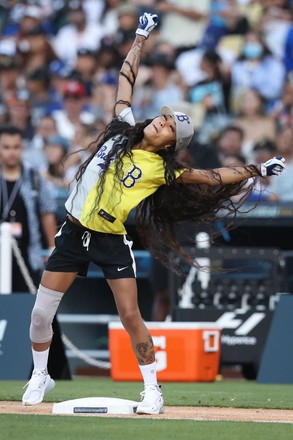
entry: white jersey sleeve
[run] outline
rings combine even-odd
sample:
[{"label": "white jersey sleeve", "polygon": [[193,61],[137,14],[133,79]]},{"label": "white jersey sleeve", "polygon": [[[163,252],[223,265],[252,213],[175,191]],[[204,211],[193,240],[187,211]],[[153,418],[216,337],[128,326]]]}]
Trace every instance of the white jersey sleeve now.
[{"label": "white jersey sleeve", "polygon": [[[72,214],[75,218],[79,219],[83,210],[85,202],[89,193],[96,185],[101,175],[104,165],[106,159],[113,146],[115,140],[115,136],[107,141],[100,147],[87,167],[80,182],[76,184],[65,203],[65,207],[68,213]],[[131,107],[126,107],[117,117],[122,121],[126,122],[133,126],[135,125],[135,121]]]},{"label": "white jersey sleeve", "polygon": [[131,107],[126,107],[118,116],[118,118],[128,123],[132,126],[136,125],[135,124],[135,121],[133,113]]}]

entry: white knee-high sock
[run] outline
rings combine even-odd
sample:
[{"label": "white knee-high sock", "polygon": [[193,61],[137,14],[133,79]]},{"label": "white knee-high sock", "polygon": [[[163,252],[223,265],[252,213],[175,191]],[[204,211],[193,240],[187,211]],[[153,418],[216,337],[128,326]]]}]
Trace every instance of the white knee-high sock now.
[{"label": "white knee-high sock", "polygon": [[156,385],[157,383],[156,360],[155,362],[145,365],[139,365],[140,370],[143,377],[144,383],[145,386],[152,385]]}]

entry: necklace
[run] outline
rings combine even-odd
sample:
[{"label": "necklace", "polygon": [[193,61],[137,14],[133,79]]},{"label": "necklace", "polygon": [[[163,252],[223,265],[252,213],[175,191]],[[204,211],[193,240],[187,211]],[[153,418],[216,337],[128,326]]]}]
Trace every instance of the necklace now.
[{"label": "necklace", "polygon": [[10,210],[16,198],[21,185],[22,178],[18,179],[14,184],[13,188],[9,197],[8,196],[8,192],[7,183],[1,174],[1,190],[3,197],[3,203],[2,218],[3,220],[7,220]]}]

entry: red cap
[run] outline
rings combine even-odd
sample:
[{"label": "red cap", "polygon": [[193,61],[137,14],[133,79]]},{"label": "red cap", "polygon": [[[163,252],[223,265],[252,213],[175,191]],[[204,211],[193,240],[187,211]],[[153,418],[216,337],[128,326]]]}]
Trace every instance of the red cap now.
[{"label": "red cap", "polygon": [[75,80],[71,80],[65,83],[63,91],[64,95],[71,95],[76,96],[83,97],[86,95],[86,91],[84,85],[80,82]]}]

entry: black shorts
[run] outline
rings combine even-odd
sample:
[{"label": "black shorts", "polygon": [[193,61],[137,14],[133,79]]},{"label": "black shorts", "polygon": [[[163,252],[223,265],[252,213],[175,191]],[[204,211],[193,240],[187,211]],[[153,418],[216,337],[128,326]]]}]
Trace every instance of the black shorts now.
[{"label": "black shorts", "polygon": [[132,247],[132,240],[127,236],[96,232],[80,226],[72,222],[67,218],[60,230],[55,237],[55,248],[48,260],[44,270],[55,272],[77,272],[79,275],[86,276],[90,261],[100,267],[106,279],[136,278],[136,267]]}]

